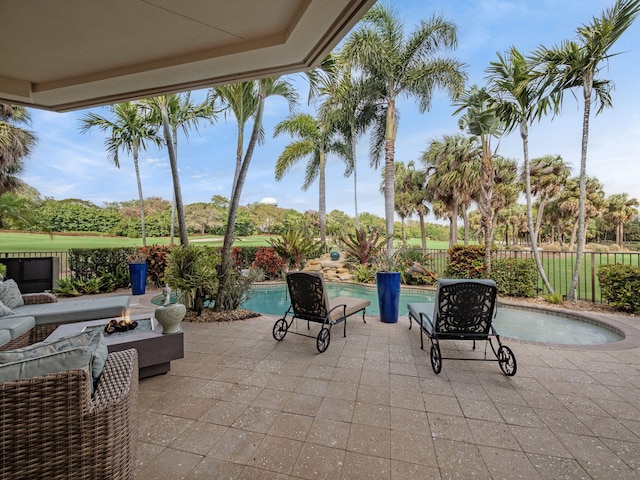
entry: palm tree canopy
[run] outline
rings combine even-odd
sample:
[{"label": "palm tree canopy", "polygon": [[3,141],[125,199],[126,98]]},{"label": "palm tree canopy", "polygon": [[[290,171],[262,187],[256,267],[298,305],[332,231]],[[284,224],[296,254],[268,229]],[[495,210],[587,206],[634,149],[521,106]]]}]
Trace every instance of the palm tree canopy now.
[{"label": "palm tree canopy", "polygon": [[618,54],[609,52],[615,43],[635,20],[640,12],[640,0],[617,0],[613,7],[604,10],[599,17],[593,17],[591,23],[583,25],[577,29],[577,36],[575,40],[561,42],[559,46],[548,48],[542,46],[537,49],[532,59],[543,67],[537,72],[546,87],[550,88],[561,97],[564,90],[579,87],[584,88],[585,100],[593,101],[597,107],[596,113],[600,113],[612,105],[611,92],[613,85],[609,80],[602,80],[597,78],[601,70],[607,67],[608,60]]},{"label": "palm tree canopy", "polygon": [[0,173],[3,178],[9,173],[5,171],[8,167],[12,170],[11,174],[15,175],[23,170],[22,160],[28,157],[36,143],[36,138],[33,133],[20,127],[20,125],[29,125],[31,120],[29,111],[24,107],[0,103],[0,169],[3,169]]},{"label": "palm tree canopy", "polygon": [[92,112],[88,112],[81,120],[80,132],[85,133],[96,127],[107,134],[105,141],[108,157],[116,167],[120,168],[119,155],[120,149],[131,155],[139,149],[146,149],[146,141],[152,141],[159,144],[161,140],[152,124],[152,120],[148,112],[138,102],[124,102],[107,107],[113,116],[112,120]]},{"label": "palm tree canopy", "polygon": [[[442,50],[457,48],[457,28],[455,24],[446,20],[439,16],[433,16],[427,21],[421,20],[417,28],[405,39],[403,25],[396,10],[377,4],[363,17],[360,28],[353,31],[343,48],[342,55],[361,69],[366,89],[373,100],[384,109],[400,96],[417,98],[420,112],[430,110],[432,97],[436,88],[444,88],[453,100],[463,91],[466,75],[463,71],[465,65],[456,59],[438,56]],[[391,127],[394,131],[390,133],[395,139],[395,125],[386,125],[386,116],[380,116],[381,124],[375,130],[371,148],[372,159],[379,158],[386,130]],[[378,160],[374,160],[377,167]]]}]

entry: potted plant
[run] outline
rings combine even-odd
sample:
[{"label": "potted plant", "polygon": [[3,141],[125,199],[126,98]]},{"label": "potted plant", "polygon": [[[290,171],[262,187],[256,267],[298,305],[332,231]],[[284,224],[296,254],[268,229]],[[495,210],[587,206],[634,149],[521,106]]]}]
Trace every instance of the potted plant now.
[{"label": "potted plant", "polygon": [[401,278],[401,259],[399,254],[382,254],[377,257],[375,262],[376,274],[376,279],[380,317],[381,321],[385,323],[394,323],[398,322]]},{"label": "potted plant", "polygon": [[132,291],[132,295],[141,295],[146,292],[147,270],[147,254],[141,249],[137,249],[126,257],[129,263],[130,278]]}]

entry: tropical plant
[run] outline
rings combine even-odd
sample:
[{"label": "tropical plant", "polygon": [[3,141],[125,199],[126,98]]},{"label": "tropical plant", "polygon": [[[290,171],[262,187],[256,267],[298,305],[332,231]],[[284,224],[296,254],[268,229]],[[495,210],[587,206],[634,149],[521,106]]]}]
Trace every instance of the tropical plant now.
[{"label": "tropical plant", "polygon": [[340,238],[340,242],[348,257],[357,260],[360,265],[370,265],[374,259],[380,252],[385,243],[385,239],[381,235],[378,229],[369,229],[363,227],[356,229],[354,233]]},{"label": "tropical plant", "polygon": [[277,254],[283,259],[295,270],[300,269],[303,261],[307,259],[312,255],[317,253],[322,247],[318,243],[307,235],[304,231],[298,230],[287,230],[278,237],[273,238],[269,240],[270,245],[274,248]]},{"label": "tropical plant", "polygon": [[421,22],[418,28],[405,40],[402,23],[396,11],[381,4],[377,4],[365,14],[359,26],[350,35],[341,51],[345,58],[361,71],[367,97],[381,107],[384,114],[377,116],[370,151],[373,167],[378,167],[381,153],[384,149],[385,195],[385,213],[387,244],[387,253],[393,253],[395,182],[394,178],[395,146],[398,113],[396,109],[396,100],[402,96],[418,98],[421,113],[430,109],[432,96],[436,88],[444,88],[453,99],[463,90],[465,79],[462,63],[454,59],[439,56],[442,51],[455,48],[457,44],[457,29],[454,24],[436,16]]},{"label": "tropical plant", "polygon": [[156,129],[152,127],[150,118],[138,102],[124,102],[107,107],[112,119],[90,112],[86,113],[81,119],[80,133],[88,133],[94,126],[106,133],[105,145],[109,159],[116,167],[120,168],[119,153],[120,149],[132,156],[137,183],[140,211],[142,243],[146,245],[144,200],[138,160],[140,149],[146,150],[148,142],[160,143],[160,139],[156,134]]},{"label": "tropical plant", "polygon": [[[231,274],[231,250],[234,237],[234,227],[236,220],[240,198],[249,167],[256,144],[262,143],[264,136],[262,120],[266,98],[272,96],[281,96],[286,99],[292,109],[297,99],[297,94],[289,83],[275,78],[267,78],[250,82],[243,82],[229,86],[225,88],[217,87],[210,92],[211,101],[220,101],[223,106],[228,106],[234,115],[238,124],[238,134],[236,156],[236,166],[232,188],[227,222],[218,272],[219,286],[216,296],[215,310],[220,312],[223,307],[223,302],[218,300],[224,296],[223,286],[227,283],[225,276]],[[244,148],[244,129],[249,119],[253,119],[253,129],[246,150],[242,156]]]},{"label": "tropical plant", "polygon": [[319,200],[320,240],[322,245],[326,245],[326,167],[327,155],[334,154],[345,160],[347,167],[346,176],[349,172],[349,161],[350,155],[348,146],[344,143],[335,139],[335,134],[328,123],[314,118],[308,114],[295,114],[277,124],[274,130],[274,137],[286,133],[297,139],[286,146],[283,152],[277,159],[275,169],[275,177],[277,181],[281,181],[286,173],[301,159],[309,157],[309,161],[307,164],[305,178],[302,189],[306,191],[317,177],[319,188]]},{"label": "tropical plant", "polygon": [[214,297],[218,286],[216,273],[216,269],[219,262],[219,254],[217,250],[211,247],[201,246],[181,246],[171,251],[165,273],[165,281],[172,289],[180,292],[180,300],[189,309],[201,314],[205,305],[205,301],[211,301]]},{"label": "tropical plant", "polygon": [[598,78],[599,73],[608,65],[608,61],[615,55],[609,51],[625,31],[630,27],[640,12],[640,0],[616,0],[614,6],[604,10],[599,17],[593,17],[590,23],[577,28],[577,40],[567,41],[551,48],[539,47],[534,55],[534,61],[540,65],[539,74],[543,81],[543,85],[551,88],[552,92],[562,97],[565,90],[581,88],[584,108],[583,113],[580,172],[578,222],[578,245],[573,277],[567,295],[567,301],[576,301],[576,291],[581,269],[586,233],[586,212],[587,178],[586,168],[590,118],[592,105],[596,107],[596,115],[612,105],[611,93],[612,83],[608,80]]}]

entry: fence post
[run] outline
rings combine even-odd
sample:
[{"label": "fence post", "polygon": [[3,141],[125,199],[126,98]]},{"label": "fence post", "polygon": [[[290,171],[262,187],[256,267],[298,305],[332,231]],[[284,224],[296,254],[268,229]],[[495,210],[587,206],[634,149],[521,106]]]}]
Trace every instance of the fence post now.
[{"label": "fence post", "polygon": [[591,298],[592,296],[591,301],[595,303],[595,295],[596,291],[595,284],[595,252],[591,252]]}]

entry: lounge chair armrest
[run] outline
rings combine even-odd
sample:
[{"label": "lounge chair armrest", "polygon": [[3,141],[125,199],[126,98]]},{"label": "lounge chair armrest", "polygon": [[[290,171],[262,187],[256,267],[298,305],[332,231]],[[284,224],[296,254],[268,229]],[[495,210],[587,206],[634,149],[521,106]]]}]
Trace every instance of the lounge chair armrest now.
[{"label": "lounge chair armrest", "polygon": [[52,293],[46,293],[34,293],[22,294],[23,302],[24,300],[25,305],[29,305],[49,303],[53,303],[57,302],[57,298]]},{"label": "lounge chair armrest", "polygon": [[137,402],[138,375],[138,355],[135,349],[123,350],[125,351],[113,352],[109,354],[104,368],[95,392],[92,399],[92,405],[98,411],[105,409],[111,409],[118,405],[126,405],[128,409],[132,400]]},{"label": "lounge chair armrest", "polygon": [[428,323],[431,332],[435,331],[435,329],[434,325],[432,321],[426,313],[422,312],[420,312],[420,319],[421,325],[423,329],[425,328],[425,324],[423,320],[424,319]]}]

